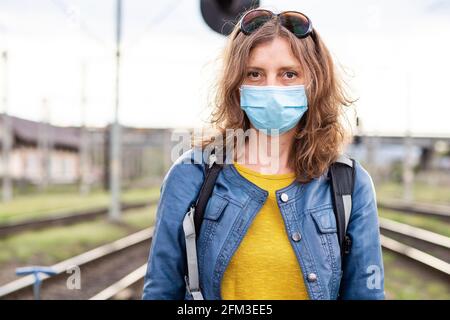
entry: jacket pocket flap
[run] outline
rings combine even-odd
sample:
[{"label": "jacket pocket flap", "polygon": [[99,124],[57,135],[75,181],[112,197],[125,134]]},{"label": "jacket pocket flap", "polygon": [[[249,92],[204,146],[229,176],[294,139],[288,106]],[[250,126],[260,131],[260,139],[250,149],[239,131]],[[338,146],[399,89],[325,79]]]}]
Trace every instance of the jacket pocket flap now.
[{"label": "jacket pocket flap", "polygon": [[335,212],[331,209],[325,209],[323,210],[311,212],[311,215],[317,227],[321,233],[330,233],[337,232],[336,221],[334,213]]},{"label": "jacket pocket flap", "polygon": [[215,194],[213,194],[209,201],[205,210],[205,214],[204,217],[205,219],[214,220],[218,220],[228,203],[228,200],[222,197]]}]

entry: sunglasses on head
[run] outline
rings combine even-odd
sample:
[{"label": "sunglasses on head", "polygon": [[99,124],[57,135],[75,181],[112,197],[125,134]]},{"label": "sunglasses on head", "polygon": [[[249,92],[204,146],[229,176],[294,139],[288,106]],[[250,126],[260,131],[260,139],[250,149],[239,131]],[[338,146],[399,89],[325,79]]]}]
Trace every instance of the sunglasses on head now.
[{"label": "sunglasses on head", "polygon": [[306,15],[296,11],[285,11],[277,14],[265,9],[255,9],[248,12],[241,18],[239,31],[246,35],[250,35],[267,22],[275,17],[279,20],[281,25],[287,29],[298,38],[305,38],[310,35],[314,38],[314,33],[311,21]]}]

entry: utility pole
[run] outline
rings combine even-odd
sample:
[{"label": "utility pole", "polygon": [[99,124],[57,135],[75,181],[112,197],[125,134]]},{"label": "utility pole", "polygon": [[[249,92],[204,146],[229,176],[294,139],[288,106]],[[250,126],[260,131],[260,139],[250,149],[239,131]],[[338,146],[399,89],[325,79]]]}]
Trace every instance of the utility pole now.
[{"label": "utility pole", "polygon": [[403,201],[410,202],[414,200],[413,191],[414,176],[413,165],[413,154],[412,156],[413,143],[411,135],[411,112],[410,103],[411,85],[410,74],[408,71],[406,74],[406,131],[404,139],[404,149],[403,178]]},{"label": "utility pole", "polygon": [[86,126],[86,64],[84,61],[81,66],[81,119],[82,123],[80,133],[80,171],[81,175],[80,180],[80,194],[84,195],[88,194],[90,190],[89,177],[89,145],[88,134]]},{"label": "utility pole", "polygon": [[8,60],[7,51],[2,52],[3,68],[3,95],[2,99],[3,105],[3,121],[2,144],[2,157],[3,161],[2,165],[3,169],[2,190],[2,202],[9,202],[12,198],[12,185],[10,171],[10,156],[12,145],[12,139],[11,120],[8,115],[8,77],[7,62]]},{"label": "utility pole", "polygon": [[116,92],[115,99],[114,122],[111,128],[112,131],[110,145],[110,160],[109,162],[110,168],[109,172],[110,176],[110,194],[111,198],[110,200],[109,219],[112,221],[119,221],[121,218],[120,195],[121,185],[120,187],[121,171],[121,153],[120,149],[121,141],[121,136],[119,120],[119,97],[120,81],[121,35],[122,2],[121,0],[116,0],[116,75],[115,88]]},{"label": "utility pole", "polygon": [[50,119],[49,121],[50,114],[48,102],[47,98],[42,98],[42,119],[39,125],[38,148],[40,152],[41,160],[41,174],[40,191],[45,191],[48,187],[51,173],[50,166]]}]

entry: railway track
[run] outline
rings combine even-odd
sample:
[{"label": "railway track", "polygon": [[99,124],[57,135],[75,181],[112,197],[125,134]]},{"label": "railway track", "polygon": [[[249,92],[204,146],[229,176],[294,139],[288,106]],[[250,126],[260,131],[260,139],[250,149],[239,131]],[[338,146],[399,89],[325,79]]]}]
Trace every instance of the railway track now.
[{"label": "railway track", "polygon": [[142,290],[144,283],[144,278],[147,268],[147,264],[144,264],[135,270],[118,281],[114,283],[94,296],[88,300],[111,300],[115,299],[120,300],[135,300],[141,298]]},{"label": "railway track", "polygon": [[427,217],[434,217],[439,219],[445,222],[450,222],[450,207],[443,205],[429,204],[413,202],[405,202],[397,200],[393,201],[378,201],[377,205],[379,209],[385,209],[390,210]]},{"label": "railway track", "polygon": [[[52,266],[58,275],[51,277],[43,276],[42,299],[86,299],[97,300],[120,299],[139,299],[143,284],[151,238],[153,233],[153,228],[149,228],[109,244],[100,247]],[[379,217],[382,248],[407,258],[421,267],[439,274],[450,281],[450,238],[439,234],[388,219]],[[27,276],[0,287],[0,299],[32,299],[32,285],[34,281],[32,276]],[[75,265],[79,266],[81,274],[81,289],[68,290],[66,285],[67,278],[71,275],[65,272]]]},{"label": "railway track", "polygon": [[401,223],[388,219],[380,218],[381,243],[384,248],[390,251],[405,257],[414,262],[441,275],[450,280],[450,238],[433,232]]},{"label": "railway track", "polygon": [[[12,235],[21,232],[29,230],[37,230],[54,226],[63,226],[91,220],[106,216],[108,212],[108,207],[102,207],[100,208],[90,209],[48,216],[43,218],[32,219],[19,222],[9,223],[0,225],[0,238],[3,237]],[[156,204],[158,200],[156,199],[149,200],[151,201],[128,203],[122,203],[121,207],[123,212],[129,211],[133,209],[148,207]]]},{"label": "railway track", "polygon": [[[23,231],[32,230],[36,230],[53,226],[62,226],[87,221],[106,216],[109,207],[102,207],[100,208],[90,209],[48,216],[44,218],[32,219],[14,223],[0,224],[0,238],[18,233]],[[411,204],[398,202],[389,202],[383,201],[378,203],[379,208],[420,215],[430,217],[435,217],[450,223],[450,207],[439,205],[435,205],[416,203]],[[124,212],[157,204],[158,199],[153,199],[149,201],[129,203],[122,203],[122,209]]]},{"label": "railway track", "polygon": [[[450,255],[450,238],[429,231],[393,221],[385,218],[380,218],[380,230],[383,234],[381,236],[382,245],[384,248],[406,257],[421,266],[436,272],[441,276],[450,277],[450,267],[449,263]],[[89,299],[93,300],[128,299],[140,299],[146,269],[146,265],[144,264],[125,277],[116,282]],[[428,252],[435,250],[437,247],[440,251],[439,258],[432,255]],[[411,245],[403,243],[394,239],[403,239],[408,238]],[[412,242],[423,250],[412,246]],[[385,236],[388,232],[392,237]]]},{"label": "railway track", "polygon": [[[139,267],[144,266],[147,260],[154,227],[143,230],[113,242],[94,249],[54,265],[50,267],[56,272],[56,275],[51,277],[44,275],[41,276],[42,282],[41,299],[78,299],[85,300],[95,296],[106,288],[110,287],[111,283],[115,283],[131,273]],[[33,293],[32,289],[34,281],[33,275],[29,275],[11,282],[0,287],[0,299],[33,299]],[[70,279],[74,274],[74,267],[79,268],[80,282],[80,288],[73,288],[70,284]]]}]

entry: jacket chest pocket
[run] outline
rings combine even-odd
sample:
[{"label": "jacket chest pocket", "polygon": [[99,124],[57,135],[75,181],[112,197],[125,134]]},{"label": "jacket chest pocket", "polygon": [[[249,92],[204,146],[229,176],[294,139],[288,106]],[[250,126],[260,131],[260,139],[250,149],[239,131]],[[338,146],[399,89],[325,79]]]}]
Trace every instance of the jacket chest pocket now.
[{"label": "jacket chest pocket", "polygon": [[216,221],[220,220],[221,217],[224,210],[228,204],[228,200],[214,193],[208,202],[208,203],[205,209],[205,213],[204,218],[212,221]]},{"label": "jacket chest pocket", "polygon": [[228,204],[228,200],[218,195],[213,193],[213,194],[209,200],[205,209],[204,216],[200,230],[199,241],[201,243],[206,241],[207,243],[211,239],[215,232],[217,226],[221,219],[223,213]]},{"label": "jacket chest pocket", "polygon": [[317,234],[320,240],[321,245],[324,254],[327,260],[330,264],[334,272],[340,270],[340,249],[338,240],[336,219],[334,213],[333,209],[331,208],[325,208],[320,210],[312,211],[311,214],[312,219],[316,228]]},{"label": "jacket chest pocket", "polygon": [[203,269],[203,262],[210,246],[216,234],[216,230],[221,221],[221,219],[228,204],[228,200],[214,193],[213,193],[205,209],[204,216],[200,230],[200,232],[197,243],[197,247],[200,273],[202,273]]},{"label": "jacket chest pocket", "polygon": [[341,263],[340,248],[338,240],[336,219],[332,207],[331,207],[311,212],[312,219],[316,228],[316,239],[320,241],[320,245],[318,245],[317,240],[315,243],[323,250],[319,250],[316,252],[322,252],[323,256],[316,258],[326,263],[323,264],[330,273],[330,281],[327,283],[331,298],[337,296],[337,292],[339,289],[341,274]]}]

